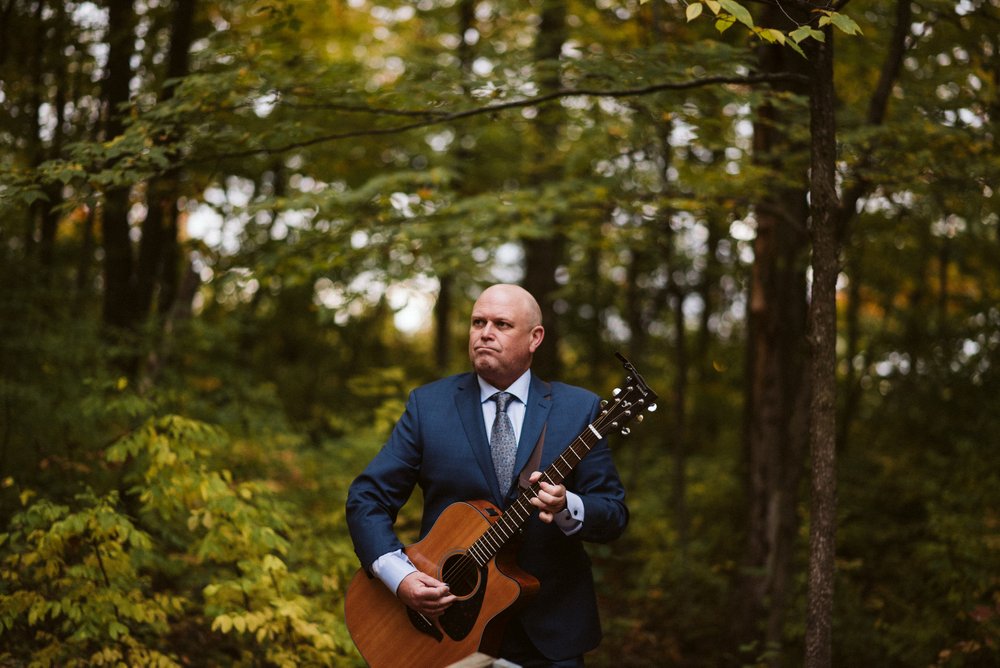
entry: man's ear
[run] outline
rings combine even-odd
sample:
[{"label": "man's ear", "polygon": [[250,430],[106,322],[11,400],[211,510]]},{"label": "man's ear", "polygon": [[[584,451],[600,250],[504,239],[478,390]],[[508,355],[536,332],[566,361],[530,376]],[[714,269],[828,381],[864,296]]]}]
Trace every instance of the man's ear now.
[{"label": "man's ear", "polygon": [[534,353],[541,344],[544,338],[544,328],[540,325],[536,325],[531,332],[531,341],[529,346],[530,352]]}]

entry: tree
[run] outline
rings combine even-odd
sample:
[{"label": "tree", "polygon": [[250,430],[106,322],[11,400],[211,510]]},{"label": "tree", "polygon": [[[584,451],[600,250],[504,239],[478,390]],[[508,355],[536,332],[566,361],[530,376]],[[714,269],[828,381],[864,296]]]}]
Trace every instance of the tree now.
[{"label": "tree", "polygon": [[824,668],[832,665],[833,640],[832,635],[836,542],[836,428],[835,417],[836,377],[836,285],[839,272],[839,248],[836,225],[839,203],[835,181],[836,148],[835,99],[833,72],[833,32],[827,26],[824,40],[811,44],[812,88],[810,92],[811,162],[810,194],[812,255],[812,287],[809,315],[811,405],[809,433],[812,483],[811,488],[809,588],[805,657],[809,668]]},{"label": "tree", "polygon": [[[736,638],[759,654],[780,656],[793,570],[793,555],[798,525],[797,506],[808,437],[810,383],[807,375],[808,353],[806,346],[806,271],[808,263],[808,185],[804,179],[808,141],[798,120],[801,116],[800,97],[809,93],[799,82],[780,86],[757,107],[754,125],[754,159],[776,177],[753,209],[756,231],[750,289],[744,441],[747,509],[747,547],[734,619]],[[809,73],[809,62],[779,44],[762,44],[759,48],[762,71]],[[771,7],[764,19],[766,25],[779,25],[788,20],[778,7]],[[761,619],[766,620],[762,633],[756,626]]]},{"label": "tree", "polygon": [[[535,221],[545,232],[524,240],[525,258],[524,287],[538,299],[546,332],[546,345],[539,351],[535,364],[536,370],[542,378],[555,378],[561,376],[561,364],[559,360],[561,335],[558,315],[555,305],[558,290],[557,273],[564,259],[566,241],[563,229],[567,222],[553,209],[541,208],[539,220]],[[566,16],[567,5],[565,0],[543,0],[540,10],[539,25],[533,48],[538,90],[543,95],[561,89],[560,55],[567,36]],[[547,186],[559,178],[562,169],[552,159],[560,153],[553,151],[553,144],[562,131],[562,112],[557,106],[547,105],[539,109],[539,118],[533,126],[535,134],[530,165],[527,170],[530,187],[544,193]]]}]

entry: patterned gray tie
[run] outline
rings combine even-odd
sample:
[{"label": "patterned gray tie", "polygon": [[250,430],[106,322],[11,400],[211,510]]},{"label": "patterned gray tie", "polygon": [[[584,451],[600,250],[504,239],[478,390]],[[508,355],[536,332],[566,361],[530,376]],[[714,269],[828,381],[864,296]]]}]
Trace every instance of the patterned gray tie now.
[{"label": "patterned gray tie", "polygon": [[512,423],[506,411],[509,401],[514,398],[511,394],[504,392],[499,392],[490,397],[497,402],[496,417],[492,427],[490,441],[494,465],[500,487],[502,493],[506,494],[511,484],[517,447],[515,435]]}]

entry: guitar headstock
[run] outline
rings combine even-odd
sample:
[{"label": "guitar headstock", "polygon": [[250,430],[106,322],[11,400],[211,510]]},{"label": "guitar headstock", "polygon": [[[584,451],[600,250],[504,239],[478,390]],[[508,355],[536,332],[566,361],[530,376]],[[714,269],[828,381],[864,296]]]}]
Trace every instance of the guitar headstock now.
[{"label": "guitar headstock", "polygon": [[627,435],[631,432],[628,424],[633,421],[640,423],[646,413],[655,412],[657,395],[648,385],[633,364],[620,353],[616,352],[616,356],[623,364],[626,374],[622,387],[615,389],[612,394],[613,398],[602,401],[602,412],[592,426],[603,436],[613,430],[619,430],[622,435]]}]

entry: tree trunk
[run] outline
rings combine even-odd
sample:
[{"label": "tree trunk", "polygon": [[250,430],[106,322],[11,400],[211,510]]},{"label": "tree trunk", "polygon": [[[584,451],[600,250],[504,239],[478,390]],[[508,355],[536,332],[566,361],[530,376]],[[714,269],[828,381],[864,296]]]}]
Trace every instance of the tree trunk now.
[{"label": "tree trunk", "polygon": [[[134,277],[134,260],[128,218],[130,187],[122,186],[106,191],[100,218],[104,253],[104,289],[103,322],[115,330],[133,330],[138,323]],[[123,112],[120,107],[129,101],[130,62],[133,52],[135,18],[131,0],[109,0],[107,75],[104,84],[103,93],[106,118],[104,141],[110,141],[124,132]]]},{"label": "tree trunk", "polygon": [[450,369],[451,357],[451,345],[450,326],[453,309],[452,296],[454,280],[451,275],[443,274],[439,277],[439,293],[434,308],[435,333],[434,348],[436,366],[439,375],[446,375]]},{"label": "tree trunk", "polygon": [[836,522],[836,419],[835,415],[836,313],[836,286],[838,271],[837,215],[838,201],[835,184],[836,132],[834,113],[833,35],[829,27],[825,31],[825,42],[813,42],[809,60],[812,67],[810,105],[812,150],[810,187],[812,222],[811,226],[813,281],[809,319],[812,396],[810,411],[810,447],[812,463],[811,506],[805,665],[809,668],[829,668],[832,664],[832,631]]},{"label": "tree trunk", "polygon": [[[743,659],[776,665],[779,661],[792,567],[792,555],[798,527],[796,507],[808,436],[808,395],[806,348],[807,185],[777,183],[754,208],[757,227],[750,291],[747,375],[744,429],[745,480],[747,499],[747,546],[736,593],[733,637],[740,648],[749,648],[752,653]],[[767,102],[758,110],[754,128],[754,160],[772,168],[777,175],[804,173],[808,147],[789,138],[782,128],[787,121]],[[802,58],[783,47],[763,46],[760,61],[762,72],[803,70]],[[771,24],[780,22],[776,9],[767,17]]]},{"label": "tree trunk", "polygon": [[[561,336],[554,304],[557,289],[556,272],[563,260],[566,244],[559,220],[553,220],[548,237],[524,240],[525,274],[523,285],[539,301],[546,333],[546,341],[535,356],[533,367],[540,377],[548,379],[557,378],[562,374],[559,353]],[[540,93],[544,94],[560,88],[560,56],[567,32],[566,20],[567,9],[565,0],[542,0],[540,23],[535,45],[535,63]],[[539,111],[535,132],[537,148],[532,158],[537,166],[531,173],[533,185],[539,188],[557,175],[558,167],[552,163],[554,137],[559,137],[562,111],[558,105],[544,105]]]},{"label": "tree trunk", "polygon": [[719,243],[723,235],[721,231],[722,223],[713,213],[706,221],[708,233],[707,245],[705,257],[705,266],[701,279],[697,288],[698,294],[702,302],[702,311],[700,315],[694,355],[693,366],[699,380],[704,381],[711,377],[710,347],[712,339],[712,333],[710,329],[710,322],[715,304],[713,289],[718,284],[721,273],[720,263],[717,258]]},{"label": "tree trunk", "polygon": [[[171,310],[177,291],[180,273],[180,253],[178,247],[177,203],[180,186],[180,169],[172,167],[158,177],[150,180],[147,190],[147,215],[143,223],[136,268],[137,302],[138,317],[145,318],[150,314],[157,299],[159,313],[164,315]],[[180,79],[189,73],[189,52],[193,37],[193,22],[196,0],[177,0],[172,17],[170,45],[167,58],[165,80]],[[180,131],[168,129],[161,140],[169,146],[180,140]],[[174,86],[161,89],[160,102],[166,102],[174,97]]]},{"label": "tree trunk", "polygon": [[673,296],[674,306],[675,349],[674,353],[675,373],[673,404],[674,423],[669,445],[673,448],[674,456],[673,484],[671,491],[671,505],[673,510],[674,522],[678,537],[678,546],[682,557],[686,557],[688,540],[689,516],[686,502],[687,458],[688,447],[687,412],[687,393],[689,364],[684,316],[685,293],[678,289]]},{"label": "tree trunk", "polygon": [[[439,292],[433,309],[434,323],[434,357],[438,375],[446,375],[450,370],[452,358],[452,345],[451,328],[454,311],[453,295],[455,279],[450,270],[446,269],[438,274]],[[464,95],[471,98],[471,89],[472,67],[474,59],[473,45],[467,38],[468,32],[475,27],[475,0],[462,0],[457,4],[460,41],[457,49],[460,69],[462,73],[462,88]],[[470,149],[463,147],[461,141],[456,142],[455,159],[459,171],[473,159]],[[461,197],[469,192],[468,184],[462,179],[457,188]],[[460,134],[463,126],[458,125],[455,130]]]},{"label": "tree trunk", "polygon": [[[50,279],[55,260],[55,245],[59,218],[58,209],[62,199],[62,188],[60,184],[55,183],[45,186],[46,201],[40,217],[40,261],[46,269],[46,280]],[[64,127],[66,100],[66,93],[68,86],[66,66],[64,60],[60,59],[51,66],[54,71],[54,95],[53,104],[55,115],[55,124],[52,141],[48,153],[51,158],[60,158],[64,137]],[[53,44],[64,44],[66,23],[66,3],[58,2],[55,7]]]},{"label": "tree trunk", "polygon": [[[46,26],[44,18],[45,2],[40,1],[35,5],[32,20],[34,30],[33,47],[28,63],[30,94],[29,92],[28,127],[26,141],[26,151],[33,168],[37,168],[45,159],[43,143],[41,137],[40,112],[44,99],[43,64]],[[27,255],[35,254],[39,225],[50,204],[43,199],[36,199],[27,210],[27,218],[24,229],[24,245]]]}]

